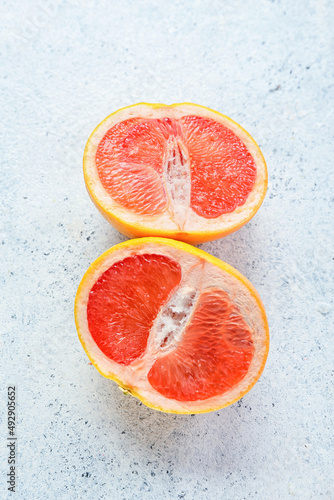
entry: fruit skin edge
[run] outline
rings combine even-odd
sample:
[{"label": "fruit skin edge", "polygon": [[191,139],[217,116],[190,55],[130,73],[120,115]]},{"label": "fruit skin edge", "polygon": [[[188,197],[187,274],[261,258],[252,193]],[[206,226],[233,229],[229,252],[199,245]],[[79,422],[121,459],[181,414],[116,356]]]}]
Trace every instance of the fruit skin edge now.
[{"label": "fruit skin edge", "polygon": [[[186,243],[179,241],[165,238],[153,237],[143,237],[122,242],[110,248],[101,255],[91,264],[81,280],[76,294],[74,308],[75,323],[79,338],[83,348],[91,363],[103,377],[115,381],[124,394],[130,394],[140,400],[146,407],[166,413],[179,414],[194,414],[207,413],[219,410],[232,405],[250,391],[258,381],[262,374],[268,357],[270,340],[269,335],[269,327],[267,317],[264,306],[257,291],[248,279],[233,267],[218,258],[211,255],[206,252]],[[144,245],[146,243],[159,244],[168,245],[178,249],[183,250],[195,256],[203,258],[207,261],[232,275],[244,284],[256,301],[259,307],[265,328],[266,338],[266,352],[256,378],[253,382],[234,399],[225,403],[224,405],[200,410],[183,411],[167,410],[160,406],[158,406],[142,397],[139,393],[131,388],[124,385],[121,380],[114,375],[107,375],[98,367],[96,362],[90,355],[86,347],[80,331],[78,318],[80,294],[86,280],[105,258],[108,255],[119,249]]]},{"label": "fruit skin edge", "polygon": [[[240,125],[235,121],[223,114],[210,108],[197,104],[186,102],[168,105],[161,103],[149,103],[142,102],[121,108],[110,114],[95,127],[88,139],[85,148],[83,158],[83,169],[86,188],[91,199],[104,218],[122,234],[130,238],[137,238],[150,236],[177,239],[184,242],[195,245],[219,239],[228,235],[236,231],[242,227],[253,218],[261,206],[266,194],[268,183],[268,169],[263,155],[258,145],[251,135]],[[136,107],[142,105],[147,106],[153,109],[164,107],[171,108],[187,105],[204,109],[220,116],[229,122],[241,129],[254,145],[260,155],[265,167],[265,177],[262,197],[257,205],[244,220],[238,223],[226,230],[206,231],[197,231],[192,233],[158,229],[150,231],[150,235],[148,235],[148,229],[139,223],[131,224],[105,209],[94,195],[91,189],[86,172],[86,164],[91,140],[101,125],[119,112]]]}]

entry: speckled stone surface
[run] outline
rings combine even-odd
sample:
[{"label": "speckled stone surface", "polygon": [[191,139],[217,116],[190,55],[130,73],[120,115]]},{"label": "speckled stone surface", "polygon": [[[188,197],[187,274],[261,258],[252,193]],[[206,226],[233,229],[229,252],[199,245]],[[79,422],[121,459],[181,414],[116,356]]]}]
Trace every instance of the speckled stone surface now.
[{"label": "speckled stone surface", "polygon": [[[330,194],[333,178],[331,142],[333,130],[333,60],[330,42],[334,11],[329,0],[189,1],[71,1],[59,0],[9,2],[1,2],[1,259],[1,408],[1,440],[6,443],[6,385],[13,382],[18,388],[18,475],[16,496],[6,492],[7,450],[1,447],[0,499],[98,499],[113,500],[152,499],[221,500],[334,499],[331,455],[332,387],[329,380],[333,358],[333,217]],[[170,103],[190,101],[209,106],[232,117],[246,128],[260,144],[269,167],[269,189],[264,204],[252,221],[237,233],[201,247],[235,266],[255,284],[267,309],[271,332],[271,352],[262,378],[248,395],[228,408],[208,415],[177,416],[158,413],[123,395],[113,383],[103,378],[90,364],[78,341],[73,318],[73,300],[79,282],[88,265],[107,248],[125,239],[100,216],[86,194],[81,169],[82,150],[91,131],[106,115],[123,106],[141,101]]]}]

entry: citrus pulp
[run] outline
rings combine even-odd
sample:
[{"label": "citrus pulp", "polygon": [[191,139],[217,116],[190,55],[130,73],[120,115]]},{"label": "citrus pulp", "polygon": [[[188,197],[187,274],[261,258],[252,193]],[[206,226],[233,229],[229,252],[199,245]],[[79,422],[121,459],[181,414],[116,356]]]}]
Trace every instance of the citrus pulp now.
[{"label": "citrus pulp", "polygon": [[226,263],[196,248],[181,242],[162,238],[141,238],[122,243],[108,250],[90,266],[79,286],[75,303],[75,318],[80,340],[90,360],[103,375],[116,381],[123,390],[136,396],[148,406],[162,411],[178,413],[196,413],[212,411],[227,406],[240,398],[255,384],[263,370],[268,353],[269,339],[268,326],[265,311],[257,292],[247,279]]},{"label": "citrus pulp", "polygon": [[250,135],[238,124],[226,116],[202,106],[188,103],[170,105],[142,103],[118,110],[99,124],[88,139],[84,155],[84,177],[89,194],[99,210],[119,231],[129,237],[160,236],[172,238],[195,244],[219,238],[240,228],[253,217],[263,201],[267,186],[267,168],[261,151]]}]

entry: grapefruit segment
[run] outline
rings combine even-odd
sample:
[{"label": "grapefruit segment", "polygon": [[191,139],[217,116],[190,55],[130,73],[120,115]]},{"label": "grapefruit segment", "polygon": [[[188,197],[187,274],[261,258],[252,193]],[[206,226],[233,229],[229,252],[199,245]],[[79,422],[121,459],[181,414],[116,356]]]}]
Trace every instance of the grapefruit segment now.
[{"label": "grapefruit segment", "polygon": [[174,237],[196,244],[226,235],[242,226],[256,213],[264,198],[267,184],[267,173],[265,161],[257,145],[247,132],[226,116],[198,105],[185,103],[172,105],[139,104],[122,109],[106,118],[93,132],[87,143],[84,156],[84,172],[87,188],[94,202],[105,217],[127,236],[145,236],[150,235]]},{"label": "grapefruit segment", "polygon": [[139,214],[146,215],[156,215],[164,211],[167,206],[166,199],[162,183],[158,174],[151,166],[127,162],[120,162],[112,168],[113,175],[109,176],[106,168],[104,175],[105,185],[108,181],[108,192],[113,194],[113,199],[127,209],[134,210]]},{"label": "grapefruit segment", "polygon": [[195,116],[186,116],[181,119],[185,145],[189,152],[192,167],[191,172],[191,207],[199,215],[205,218],[215,218],[235,210],[237,206],[241,206],[246,202],[247,198],[253,187],[256,177],[256,165],[253,158],[245,145],[235,133],[222,124],[206,118]]},{"label": "grapefruit segment", "polygon": [[185,330],[184,335],[178,346],[170,353],[157,359],[148,373],[148,381],[157,391],[166,397],[175,399],[179,401],[190,401],[203,400],[224,393],[240,382],[247,372],[254,353],[251,331],[226,293],[218,289],[206,289],[200,296],[193,317]]},{"label": "grapefruit segment", "polygon": [[87,306],[88,327],[93,338],[100,350],[110,359],[123,365],[128,365],[143,354],[146,348],[148,336],[154,320],[163,304],[167,301],[169,295],[181,280],[181,269],[177,262],[160,255],[145,255],[131,256],[114,264],[102,274],[91,289]]},{"label": "grapefruit segment", "polygon": [[125,242],[110,249],[91,265],[81,282],[76,296],[75,315],[79,337],[90,359],[102,374],[116,381],[122,388],[136,396],[149,406],[164,411],[180,413],[205,412],[224,407],[238,399],[252,387],[262,372],[268,351],[268,326],[262,303],[252,285],[232,267],[198,249],[180,242],[159,238],[144,238]]},{"label": "grapefruit segment", "polygon": [[159,174],[162,162],[164,138],[159,128],[155,127],[147,122],[142,122],[138,117],[117,124],[108,131],[99,144],[96,154],[96,165],[99,177],[104,188],[113,199],[122,206],[139,214],[153,215],[163,212],[166,208],[166,198]]}]

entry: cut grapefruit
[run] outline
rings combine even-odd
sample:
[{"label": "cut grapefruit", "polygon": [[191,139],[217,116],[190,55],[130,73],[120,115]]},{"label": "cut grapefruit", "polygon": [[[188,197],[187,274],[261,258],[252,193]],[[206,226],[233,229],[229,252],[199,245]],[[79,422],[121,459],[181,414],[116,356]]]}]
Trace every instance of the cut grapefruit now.
[{"label": "cut grapefruit", "polygon": [[99,210],[120,232],[129,237],[158,236],[168,237],[195,244],[220,238],[240,228],[253,217],[263,201],[267,187],[267,168],[261,151],[250,135],[238,124],[226,116],[202,106],[188,103],[170,105],[142,103],[118,110],[98,125],[89,138],[84,152],[84,177],[89,194]]},{"label": "cut grapefruit", "polygon": [[269,334],[265,310],[256,291],[249,281],[229,265],[199,249],[178,241],[161,238],[140,238],[122,243],[111,248],[92,264],[80,283],[75,302],[75,319],[80,340],[93,365],[106,377],[115,380],[122,390],[136,396],[149,407],[167,412],[180,413],[199,413],[213,411],[229,405],[242,397],[257,381],[265,365],[269,346]]}]

